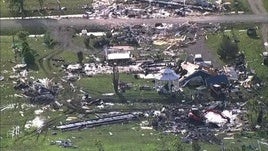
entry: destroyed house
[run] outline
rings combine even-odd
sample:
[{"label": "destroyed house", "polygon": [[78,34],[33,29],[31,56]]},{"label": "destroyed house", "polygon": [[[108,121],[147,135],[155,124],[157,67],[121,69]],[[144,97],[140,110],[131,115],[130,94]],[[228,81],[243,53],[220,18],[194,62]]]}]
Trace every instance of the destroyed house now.
[{"label": "destroyed house", "polygon": [[205,80],[207,86],[218,84],[216,85],[227,85],[225,86],[229,85],[229,81],[227,76],[225,75],[216,75],[218,76],[214,76],[209,78]]},{"label": "destroyed house", "polygon": [[206,79],[210,78],[211,77],[213,76],[211,75],[207,72],[202,70],[198,70],[196,71],[187,77],[183,79],[180,81],[180,85],[183,87],[187,86],[185,85],[192,86],[205,85],[206,83]]},{"label": "destroyed house", "polygon": [[110,64],[116,63],[120,65],[125,65],[131,63],[133,58],[131,52],[132,50],[133,52],[134,48],[130,46],[114,46],[112,47],[106,48],[104,49],[105,53],[105,57],[106,61]]}]

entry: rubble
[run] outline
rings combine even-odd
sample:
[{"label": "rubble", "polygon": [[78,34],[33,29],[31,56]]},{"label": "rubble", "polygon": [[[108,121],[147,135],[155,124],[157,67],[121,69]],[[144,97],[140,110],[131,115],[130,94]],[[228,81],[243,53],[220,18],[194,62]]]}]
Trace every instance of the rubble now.
[{"label": "rubble", "polygon": [[220,12],[226,11],[226,7],[228,7],[228,3],[223,3],[219,1],[214,1],[216,2],[211,3],[207,1],[196,1],[168,0],[170,1],[162,0],[144,0],[128,1],[130,0],[124,1],[117,1],[113,0],[109,1],[105,0],[100,1],[98,0],[94,0],[92,4],[92,9],[91,7],[83,6],[85,13],[82,17],[88,19],[105,18],[103,19],[112,18],[120,18],[124,19],[133,18],[144,18],[142,19],[151,18],[164,18],[168,17],[187,16],[216,14]]},{"label": "rubble", "polygon": [[242,131],[243,129],[247,129],[248,126],[246,121],[241,120],[245,113],[246,113],[245,109],[241,106],[235,106],[231,105],[228,109],[224,109],[216,104],[213,106],[208,106],[212,103],[207,103],[203,102],[198,106],[194,106],[190,104],[182,103],[184,104],[175,104],[166,106],[160,111],[152,111],[153,115],[149,113],[149,115],[153,116],[154,118],[150,124],[154,129],[161,130],[165,132],[178,133],[182,134],[183,138],[182,139],[183,142],[191,142],[195,138],[205,142],[220,144],[221,140],[215,135],[220,132],[226,132],[230,133],[233,132]]},{"label": "rubble", "polygon": [[31,128],[35,128],[39,129],[43,127],[44,125],[44,121],[41,117],[37,116],[31,121],[27,121],[25,125],[26,130],[27,129]]},{"label": "rubble", "polygon": [[68,148],[78,148],[78,147],[74,145],[70,139],[66,139],[68,140],[62,140],[52,141],[51,140],[50,145],[57,145],[61,147]]}]

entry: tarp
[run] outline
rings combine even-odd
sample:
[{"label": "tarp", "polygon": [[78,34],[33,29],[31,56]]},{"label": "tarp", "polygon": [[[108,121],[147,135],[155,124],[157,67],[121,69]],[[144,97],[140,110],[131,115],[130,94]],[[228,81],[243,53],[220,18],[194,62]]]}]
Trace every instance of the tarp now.
[{"label": "tarp", "polygon": [[220,85],[223,84],[229,85],[229,81],[226,75],[219,75],[209,78],[206,79],[206,85],[208,86],[216,84]]},{"label": "tarp", "polygon": [[111,53],[107,55],[107,60],[123,59],[131,59],[131,57],[130,52],[125,52],[127,53]]},{"label": "tarp", "polygon": [[172,81],[177,80],[181,77],[175,73],[174,70],[170,69],[171,68],[167,68],[165,69],[160,71],[160,74],[156,76],[156,79],[162,81]]}]

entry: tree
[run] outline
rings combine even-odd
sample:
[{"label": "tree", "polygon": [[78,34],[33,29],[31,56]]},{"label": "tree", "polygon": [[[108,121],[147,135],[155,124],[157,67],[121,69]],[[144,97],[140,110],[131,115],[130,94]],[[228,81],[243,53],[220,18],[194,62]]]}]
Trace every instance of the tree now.
[{"label": "tree", "polygon": [[110,41],[104,37],[103,37],[99,39],[98,39],[93,42],[93,46],[96,48],[101,48],[106,45],[109,45]]},{"label": "tree", "polygon": [[257,33],[256,28],[248,28],[247,31],[247,35],[250,37],[257,37]]},{"label": "tree", "polygon": [[49,48],[53,48],[56,43],[54,40],[54,39],[51,38],[51,36],[50,32],[46,32],[44,36],[44,41],[45,45]]},{"label": "tree", "polygon": [[84,41],[85,47],[88,49],[90,45],[89,46],[90,43],[90,39],[92,39],[88,36],[85,36]]},{"label": "tree", "polygon": [[238,52],[238,47],[237,43],[233,42],[232,41],[229,36],[228,36],[224,34],[222,38],[222,41],[219,48],[217,52],[218,54],[221,58],[221,59],[225,60],[227,59],[231,59],[235,58],[235,57]]},{"label": "tree", "polygon": [[24,62],[28,65],[26,66],[30,66],[35,64],[35,58],[32,52],[30,51],[26,51],[23,55]]},{"label": "tree", "polygon": [[78,52],[77,53],[78,62],[81,64],[82,64],[83,58],[83,53],[84,52],[80,51]]},{"label": "tree", "polygon": [[40,10],[44,9],[43,8],[44,0],[38,0],[40,6]]},{"label": "tree", "polygon": [[22,44],[21,56],[22,56],[24,61],[27,65],[28,66],[34,65],[35,63],[35,58],[33,50],[29,47],[28,43],[24,41]]},{"label": "tree", "polygon": [[106,38],[112,38],[112,33],[113,32],[110,31],[106,32]]},{"label": "tree", "polygon": [[13,13],[15,15],[21,14],[23,16],[25,11],[24,8],[24,0],[9,0],[9,6],[11,13]]},{"label": "tree", "polygon": [[30,47],[27,41],[27,36],[28,38],[29,33],[25,31],[20,31],[15,35],[17,36],[20,43],[19,46],[20,44],[20,51],[18,51],[16,52],[20,54],[19,55],[27,65],[28,66],[36,65],[35,64],[35,58],[36,52],[30,48]]},{"label": "tree", "polygon": [[27,31],[19,31],[17,34],[18,39],[21,41],[27,41],[27,38],[29,34]]},{"label": "tree", "polygon": [[119,82],[119,73],[118,68],[115,63],[113,66],[113,82],[114,90],[116,94],[119,94],[119,88],[118,90]]}]

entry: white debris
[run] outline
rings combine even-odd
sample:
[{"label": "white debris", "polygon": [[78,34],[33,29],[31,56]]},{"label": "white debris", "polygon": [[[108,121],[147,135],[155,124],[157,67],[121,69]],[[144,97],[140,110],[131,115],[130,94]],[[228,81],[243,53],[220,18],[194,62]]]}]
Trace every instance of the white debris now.
[{"label": "white debris", "polygon": [[1,112],[7,109],[13,109],[14,108],[16,104],[10,104],[8,105],[7,105],[3,107],[1,107]]},{"label": "white debris", "polygon": [[98,105],[97,108],[102,109],[104,108],[104,105]]},{"label": "white debris", "polygon": [[14,94],[14,97],[17,97],[22,98],[23,96],[18,94]]},{"label": "white debris", "polygon": [[41,109],[37,110],[34,111],[36,115],[41,115],[39,114],[43,113],[43,110],[39,110]]},{"label": "white debris", "polygon": [[76,117],[67,117],[66,121],[71,121],[79,119]]},{"label": "white debris", "polygon": [[15,69],[19,69],[24,68],[28,65],[26,64],[18,64],[13,67]]},{"label": "white debris", "polygon": [[264,42],[264,46],[267,47],[268,47],[268,42]]},{"label": "white debris", "polygon": [[32,128],[38,128],[38,129],[42,127],[44,124],[44,120],[43,120],[38,116],[36,117],[31,121],[29,121],[25,124],[25,128],[27,129]]},{"label": "white debris", "polygon": [[145,126],[141,126],[141,129],[146,130],[152,130],[153,128],[154,127]]},{"label": "white debris", "polygon": [[113,103],[103,103],[108,106],[113,106],[115,104]]},{"label": "white debris", "polygon": [[105,93],[101,95],[105,96],[113,96],[115,94],[113,93]]},{"label": "white debris", "polygon": [[4,76],[0,76],[0,81],[3,81],[4,80]]},{"label": "white debris", "polygon": [[20,114],[23,118],[24,116],[24,112],[23,111],[19,111]]},{"label": "white debris", "polygon": [[207,112],[205,115],[206,120],[207,118],[206,122],[209,123],[214,123],[221,127],[226,123],[227,123],[227,119],[224,118],[219,114],[212,112]]}]

